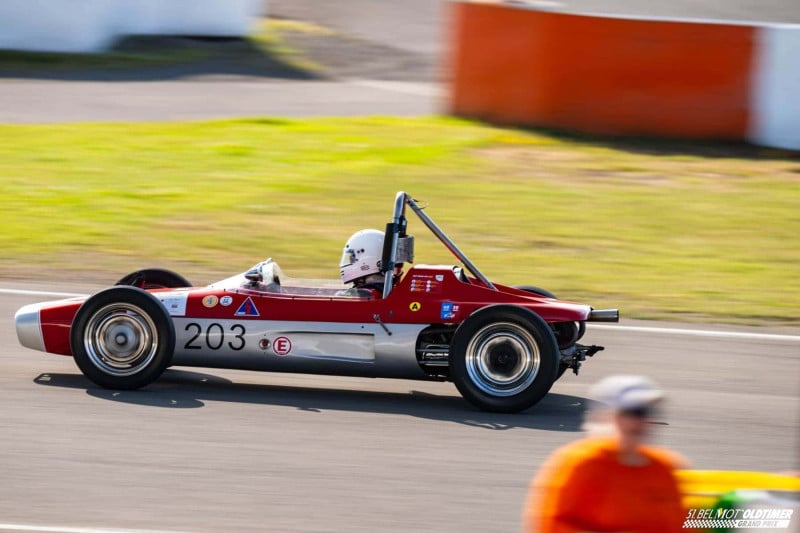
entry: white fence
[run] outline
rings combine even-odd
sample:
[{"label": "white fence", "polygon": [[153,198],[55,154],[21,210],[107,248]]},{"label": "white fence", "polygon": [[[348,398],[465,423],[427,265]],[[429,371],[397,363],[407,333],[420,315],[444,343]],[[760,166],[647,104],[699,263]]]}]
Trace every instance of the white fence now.
[{"label": "white fence", "polygon": [[65,52],[98,52],[108,48],[120,37],[128,35],[176,35],[237,37],[246,35],[257,17],[266,14],[266,0],[1,0],[0,5],[0,49]]}]

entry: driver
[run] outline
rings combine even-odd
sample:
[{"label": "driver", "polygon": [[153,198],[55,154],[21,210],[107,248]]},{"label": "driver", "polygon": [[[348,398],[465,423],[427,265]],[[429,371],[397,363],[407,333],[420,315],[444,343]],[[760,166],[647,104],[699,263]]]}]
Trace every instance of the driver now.
[{"label": "driver", "polygon": [[373,229],[364,229],[353,234],[347,241],[344,247],[340,264],[340,273],[343,284],[352,283],[352,287],[338,292],[336,296],[350,296],[380,298],[383,293],[385,276],[380,270],[383,248],[384,232]]}]

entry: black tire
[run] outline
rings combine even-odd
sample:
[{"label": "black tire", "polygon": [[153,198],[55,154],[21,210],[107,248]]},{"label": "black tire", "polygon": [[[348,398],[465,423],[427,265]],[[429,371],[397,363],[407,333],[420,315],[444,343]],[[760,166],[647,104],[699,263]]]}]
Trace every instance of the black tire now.
[{"label": "black tire", "polygon": [[450,374],[457,388],[464,398],[483,410],[508,413],[519,412],[532,406],[547,394],[557,377],[560,356],[554,335],[543,319],[527,309],[510,305],[493,305],[478,310],[466,319],[455,332],[449,355]]},{"label": "black tire", "polygon": [[140,388],[156,380],[171,361],[175,343],[175,333],[172,321],[160,301],[142,289],[134,287],[113,287],[102,291],[89,298],[79,309],[72,323],[70,334],[71,349],[76,363],[85,376],[95,383],[105,388],[126,390]]},{"label": "black tire", "polygon": [[555,295],[548,291],[544,289],[535,286],[527,285],[517,285],[519,286],[514,286],[514,288],[549,298],[556,299],[558,298]]},{"label": "black tire", "polygon": [[[554,299],[558,299],[554,294],[544,289],[535,286],[525,285],[521,285],[513,287],[514,288],[539,295],[545,297]],[[585,332],[585,322],[581,322],[577,324],[578,330],[577,336],[579,340]]]},{"label": "black tire", "polygon": [[131,273],[120,279],[115,285],[132,286],[144,289],[175,288],[179,288],[192,287],[191,283],[182,276],[172,271],[164,269],[143,269]]}]

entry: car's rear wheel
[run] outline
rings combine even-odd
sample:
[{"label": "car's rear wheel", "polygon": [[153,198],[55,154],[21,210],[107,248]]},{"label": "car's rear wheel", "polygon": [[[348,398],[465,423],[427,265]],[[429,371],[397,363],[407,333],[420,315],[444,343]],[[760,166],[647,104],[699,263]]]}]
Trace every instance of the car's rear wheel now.
[{"label": "car's rear wheel", "polygon": [[88,299],[79,309],[73,321],[70,333],[71,349],[77,365],[88,378],[100,386],[113,389],[134,389],[142,387],[157,379],[170,363],[175,343],[175,334],[171,319],[160,302],[144,290],[134,287],[114,287],[100,292]]},{"label": "car's rear wheel", "polygon": [[[558,298],[552,293],[544,289],[535,286],[527,285],[518,285],[515,288],[541,296],[554,299]],[[569,324],[563,324],[558,333],[565,336],[573,336],[576,340],[581,338],[585,331],[585,322],[577,322],[575,324],[576,332],[565,332],[566,326]],[[569,364],[564,363],[560,363],[559,366],[556,379],[561,378],[566,371],[570,368]]]},{"label": "car's rear wheel", "polygon": [[478,310],[465,320],[456,331],[451,345],[449,360],[451,376],[456,386],[465,399],[484,410],[499,412],[516,412],[529,408],[546,395],[556,378],[559,362],[559,351],[553,333],[541,317],[524,308],[507,305],[495,305]]},{"label": "car's rear wheel", "polygon": [[558,298],[551,292],[536,286],[528,285],[519,285],[513,287],[515,288],[541,296],[554,299]]},{"label": "car's rear wheel", "polygon": [[144,269],[133,272],[120,279],[115,285],[133,286],[145,289],[174,288],[179,288],[192,287],[191,283],[182,276],[170,270],[153,268],[151,269]]}]

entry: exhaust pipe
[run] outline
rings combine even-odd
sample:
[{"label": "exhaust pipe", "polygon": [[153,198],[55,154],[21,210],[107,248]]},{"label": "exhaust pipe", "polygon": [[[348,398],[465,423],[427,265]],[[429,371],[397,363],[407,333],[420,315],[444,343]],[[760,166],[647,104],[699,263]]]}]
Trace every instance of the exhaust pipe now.
[{"label": "exhaust pipe", "polygon": [[598,310],[592,309],[589,314],[587,321],[594,322],[619,322],[619,311],[615,309]]}]

